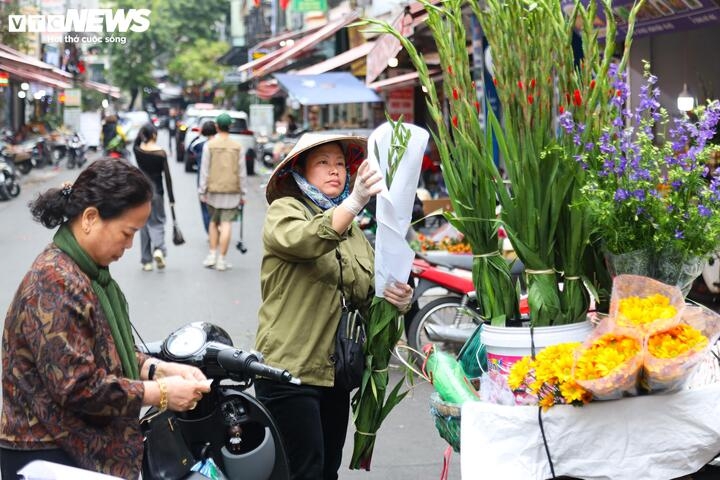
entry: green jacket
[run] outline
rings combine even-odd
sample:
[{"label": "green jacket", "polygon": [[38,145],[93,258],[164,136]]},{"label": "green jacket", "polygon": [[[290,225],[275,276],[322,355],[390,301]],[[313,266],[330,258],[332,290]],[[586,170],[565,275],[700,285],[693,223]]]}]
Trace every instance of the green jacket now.
[{"label": "green jacket", "polygon": [[[374,294],[374,252],[360,229],[353,223],[348,231],[341,236],[331,228],[332,209],[323,212],[307,199],[307,205],[293,197],[284,197],[274,201],[268,209],[263,232],[264,252],[261,269],[261,293],[263,302],[260,308],[256,345],[269,365],[286,369],[305,384],[320,386],[332,386],[334,382],[334,365],[330,356],[334,353],[334,339],[341,311],[341,299],[338,287],[340,270],[335,250],[339,248],[343,263],[344,294],[368,319],[368,309]],[[313,217],[308,206],[316,213]]]}]

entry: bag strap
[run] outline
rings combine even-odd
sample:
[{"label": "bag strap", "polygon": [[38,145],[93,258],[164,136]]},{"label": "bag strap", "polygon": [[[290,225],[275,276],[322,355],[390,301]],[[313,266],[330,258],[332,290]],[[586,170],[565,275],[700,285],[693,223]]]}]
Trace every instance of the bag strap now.
[{"label": "bag strap", "polygon": [[342,309],[344,311],[348,311],[348,307],[343,288],[343,272],[342,257],[338,249],[336,247],[335,251],[339,266],[340,275],[339,276],[339,290],[341,295]]}]

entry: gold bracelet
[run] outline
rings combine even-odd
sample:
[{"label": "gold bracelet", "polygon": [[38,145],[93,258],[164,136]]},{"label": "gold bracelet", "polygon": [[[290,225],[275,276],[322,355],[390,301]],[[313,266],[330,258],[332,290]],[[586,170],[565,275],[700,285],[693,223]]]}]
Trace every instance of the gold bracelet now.
[{"label": "gold bracelet", "polygon": [[155,380],[158,385],[160,393],[159,407],[160,411],[165,411],[168,407],[168,391],[166,383],[162,378]]}]

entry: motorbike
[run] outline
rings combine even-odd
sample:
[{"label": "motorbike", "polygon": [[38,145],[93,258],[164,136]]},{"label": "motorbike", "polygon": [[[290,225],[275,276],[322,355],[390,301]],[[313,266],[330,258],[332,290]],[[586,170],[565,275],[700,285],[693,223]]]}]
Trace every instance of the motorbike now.
[{"label": "motorbike", "polygon": [[77,132],[68,137],[66,146],[68,159],[67,162],[67,168],[82,167],[86,161],[86,143],[80,134]]},{"label": "motorbike", "polygon": [[289,464],[278,429],[270,413],[261,403],[247,392],[256,377],[268,378],[280,382],[300,384],[288,371],[265,365],[259,353],[245,351],[235,348],[229,335],[221,328],[208,322],[194,322],[173,331],[164,341],[141,345],[141,350],[163,360],[196,366],[201,369],[208,379],[212,379],[211,391],[204,395],[193,410],[176,414],[183,436],[195,459],[204,460],[211,458],[229,480],[241,479],[254,480],[283,480],[289,478]]},{"label": "motorbike", "polygon": [[[471,255],[448,255],[439,260],[430,258],[417,252],[411,270],[411,281],[414,285],[413,307],[406,317],[406,334],[409,346],[419,352],[426,343],[436,343],[441,350],[457,353],[484,319],[480,310],[474,285],[472,279],[472,263],[473,259]],[[523,267],[522,262],[516,261],[511,265],[511,277],[524,290]],[[420,307],[420,300],[429,290],[439,288],[442,294]],[[520,305],[520,315],[529,313],[526,299],[522,297]],[[522,318],[514,321],[522,323]]]},{"label": "motorbike", "polygon": [[16,197],[20,194],[20,186],[17,173],[12,162],[7,160],[4,155],[0,159],[0,200],[7,200]]}]

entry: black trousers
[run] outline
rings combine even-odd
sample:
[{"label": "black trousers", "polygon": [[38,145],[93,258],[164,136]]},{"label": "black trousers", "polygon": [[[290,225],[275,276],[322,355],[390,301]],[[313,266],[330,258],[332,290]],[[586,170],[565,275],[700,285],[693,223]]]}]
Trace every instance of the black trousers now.
[{"label": "black trousers", "polygon": [[0,448],[0,472],[2,480],[16,480],[21,477],[16,473],[29,463],[35,460],[43,460],[64,465],[78,468],[78,466],[70,456],[63,449],[33,450],[16,450]]},{"label": "black trousers", "polygon": [[337,480],[342,458],[342,454],[349,418],[349,392],[338,388],[303,385],[299,386],[282,384],[266,380],[255,380],[255,390],[257,399],[262,402],[271,413],[279,429],[289,460],[292,480]]}]

